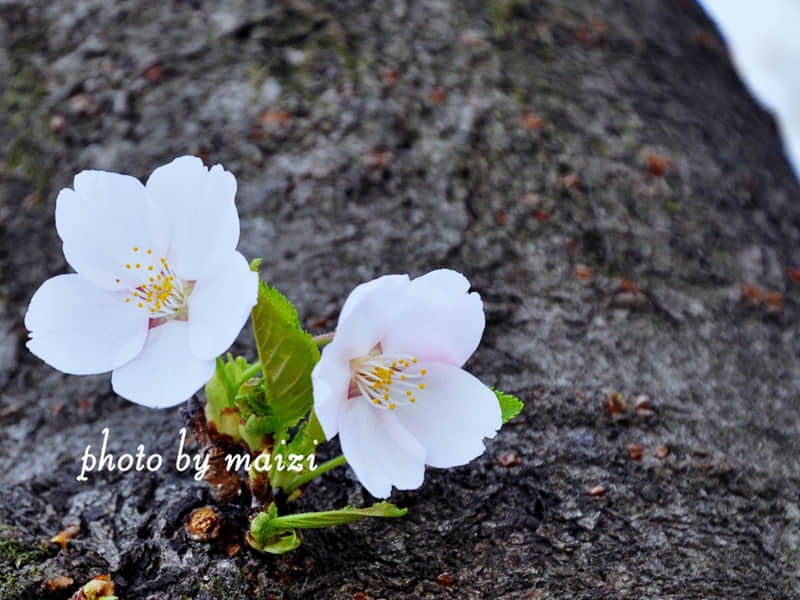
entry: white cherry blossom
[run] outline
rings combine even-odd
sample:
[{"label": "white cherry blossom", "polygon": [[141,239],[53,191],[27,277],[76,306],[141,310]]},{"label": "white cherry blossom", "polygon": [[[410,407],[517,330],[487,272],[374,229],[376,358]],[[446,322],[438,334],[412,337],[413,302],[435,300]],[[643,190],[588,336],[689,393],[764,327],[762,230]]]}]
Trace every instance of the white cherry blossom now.
[{"label": "white cherry blossom", "polygon": [[374,497],[388,497],[394,484],[398,489],[415,489],[423,483],[425,464],[444,468],[465,464],[484,452],[484,437],[493,437],[501,425],[501,413],[495,393],[461,367],[478,346],[486,322],[478,293],[468,293],[469,281],[456,271],[440,269],[410,281],[407,275],[387,275],[356,287],[344,304],[333,341],[325,349],[312,374],[315,412],[328,440],[339,434],[342,451],[360,481]]},{"label": "white cherry blossom", "polygon": [[141,405],[162,408],[180,403],[197,391],[213,374],[216,358],[234,342],[257,298],[258,277],[238,250],[239,220],[234,202],[236,179],[219,164],[208,170],[199,158],[184,155],[155,170],[144,185],[132,176],[100,171],[83,171],[74,177],[73,189],[61,189],[56,202],[56,225],[66,260],[77,273],[56,276],[44,282],[32,298],[24,322],[30,333],[28,349],[56,369],[71,374],[91,374],[112,371],[112,388],[121,396]]}]

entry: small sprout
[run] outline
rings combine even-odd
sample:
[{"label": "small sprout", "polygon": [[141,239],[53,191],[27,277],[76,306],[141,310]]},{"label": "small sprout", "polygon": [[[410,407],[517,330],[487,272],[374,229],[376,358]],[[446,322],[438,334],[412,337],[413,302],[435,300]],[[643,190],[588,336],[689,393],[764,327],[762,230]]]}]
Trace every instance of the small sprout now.
[{"label": "small sprout", "polygon": [[589,27],[585,25],[581,25],[576,32],[576,36],[578,40],[582,43],[586,44],[590,42],[592,38],[591,31]]},{"label": "small sprout", "polygon": [[800,283],[800,269],[793,267],[788,267],[786,270],[787,275],[790,280],[796,283]]},{"label": "small sprout", "polygon": [[770,312],[776,313],[782,311],[784,305],[783,296],[779,293],[775,291],[767,291],[764,298],[764,302],[769,313]]},{"label": "small sprout", "polygon": [[163,68],[158,64],[153,64],[144,70],[143,74],[146,79],[152,83],[154,83],[160,80],[163,74]]},{"label": "small sprout", "polygon": [[222,526],[222,517],[214,507],[209,506],[205,506],[194,510],[190,514],[186,526],[186,530],[189,538],[195,541],[205,542],[213,540],[219,536]]},{"label": "small sprout", "polygon": [[290,114],[280,110],[268,109],[259,113],[257,123],[250,133],[250,137],[255,140],[265,140],[285,127],[293,119]]},{"label": "small sprout", "polygon": [[436,581],[439,586],[444,588],[448,588],[452,586],[454,582],[453,576],[449,572],[444,572],[437,576]]},{"label": "small sprout", "polygon": [[101,575],[96,577],[80,588],[69,600],[116,600],[114,585],[111,581],[109,575]]},{"label": "small sprout", "polygon": [[521,195],[520,199],[520,203],[527,207],[531,208],[536,209],[540,208],[542,203],[542,199],[541,195],[533,192],[526,192]]},{"label": "small sprout", "polygon": [[594,275],[594,271],[592,267],[585,265],[576,265],[574,272],[576,277],[583,282],[587,282],[591,281]]},{"label": "small sprout", "polygon": [[625,278],[619,278],[619,286],[621,290],[627,292],[635,294],[639,292],[639,288],[629,280]]},{"label": "small sprout", "polygon": [[700,46],[708,50],[716,49],[717,46],[714,39],[712,35],[705,31],[701,30],[695,33],[693,37],[694,42]]},{"label": "small sprout", "polygon": [[525,129],[536,131],[540,130],[545,126],[543,121],[540,117],[528,112],[524,112],[520,117],[522,124]]},{"label": "small sprout", "polygon": [[386,151],[372,150],[367,155],[365,158],[365,163],[368,168],[376,170],[389,166],[393,163],[395,157],[394,153]]},{"label": "small sprout", "polygon": [[653,410],[651,409],[651,405],[649,396],[641,394],[634,398],[634,410],[637,415],[641,417],[648,417],[654,414]]},{"label": "small sprout", "polygon": [[225,551],[226,556],[230,558],[234,556],[239,553],[241,549],[241,545],[237,543],[233,543],[226,546]]},{"label": "small sprout", "polygon": [[581,185],[580,179],[576,175],[572,174],[564,174],[559,176],[559,184],[562,189],[579,189]]},{"label": "small sprout", "polygon": [[23,210],[28,211],[32,210],[35,206],[41,202],[41,194],[38,190],[34,190],[27,194],[23,200],[22,205]]},{"label": "small sprout", "polygon": [[626,449],[629,459],[633,461],[641,461],[643,457],[643,448],[641,444],[630,444],[626,446]]},{"label": "small sprout", "polygon": [[193,155],[201,159],[204,164],[208,165],[209,161],[209,155],[207,149],[201,146],[197,146],[194,151]]},{"label": "small sprout", "polygon": [[672,166],[672,161],[668,156],[647,152],[644,156],[646,165],[649,173],[657,177],[663,177],[668,168]]},{"label": "small sprout", "polygon": [[399,71],[396,69],[385,69],[382,73],[382,78],[384,83],[387,87],[391,88],[395,87],[398,82],[399,78]]},{"label": "small sprout", "polygon": [[756,286],[752,284],[746,283],[742,283],[740,287],[743,299],[749,303],[754,305],[758,304],[761,300],[762,294],[761,290]]},{"label": "small sprout", "polygon": [[74,584],[74,579],[71,577],[63,575],[57,575],[45,581],[45,589],[50,592],[62,590],[69,587]]},{"label": "small sprout", "polygon": [[79,533],[80,529],[79,524],[69,524],[66,528],[51,538],[50,543],[58,544],[62,549],[66,549],[68,541],[73,538]]},{"label": "small sprout", "polygon": [[542,223],[547,222],[550,218],[550,214],[545,211],[536,209],[532,212],[532,216],[537,222]]},{"label": "small sprout", "polygon": [[497,225],[502,227],[508,224],[508,215],[505,211],[501,211],[496,214],[496,221]]},{"label": "small sprout", "polygon": [[655,450],[655,457],[661,460],[666,459],[670,452],[668,446],[662,445]]},{"label": "small sprout", "polygon": [[444,89],[440,86],[436,86],[431,89],[429,94],[429,98],[430,102],[437,105],[442,103],[446,98],[446,93]]},{"label": "small sprout", "polygon": [[473,30],[469,30],[460,34],[459,41],[465,46],[473,49],[478,48],[484,45],[486,40],[482,33]]},{"label": "small sprout", "polygon": [[587,488],[586,492],[588,496],[593,497],[600,497],[604,496],[606,492],[606,488],[602,485],[595,485]]},{"label": "small sprout", "polygon": [[603,405],[607,412],[612,415],[625,413],[627,410],[627,405],[624,401],[623,394],[611,392],[607,394],[606,398]]},{"label": "small sprout", "polygon": [[276,124],[279,125],[283,125],[290,122],[292,118],[290,114],[280,110],[267,109],[261,112],[258,116],[258,123],[263,127]]},{"label": "small sprout", "polygon": [[364,592],[358,591],[359,592],[354,592],[352,595],[352,600],[368,600],[368,598]]},{"label": "small sprout", "polygon": [[95,99],[91,96],[87,94],[77,94],[69,99],[68,104],[71,114],[78,116],[90,116],[95,114],[98,110],[98,105]]},{"label": "small sprout", "polygon": [[496,462],[499,466],[505,468],[509,468],[520,465],[523,459],[516,454],[512,452],[507,452],[497,457]]},{"label": "small sprout", "polygon": [[49,126],[51,130],[55,133],[62,131],[65,127],[67,123],[67,119],[62,113],[57,113],[52,115],[49,122]]}]

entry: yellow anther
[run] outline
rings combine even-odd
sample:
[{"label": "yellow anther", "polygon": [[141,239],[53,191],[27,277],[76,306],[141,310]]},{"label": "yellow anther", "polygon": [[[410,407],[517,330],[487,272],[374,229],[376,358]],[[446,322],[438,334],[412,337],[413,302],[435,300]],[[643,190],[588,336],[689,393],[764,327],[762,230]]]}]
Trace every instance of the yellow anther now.
[{"label": "yellow anther", "polygon": [[153,266],[151,264],[149,267],[148,265],[148,270],[151,271],[153,270]]},{"label": "yellow anther", "polygon": [[148,255],[152,254],[152,249],[148,249],[147,252]]},{"label": "yellow anther", "polygon": [[385,394],[384,395],[384,400],[388,401],[389,399],[389,394],[387,393]]},{"label": "yellow anther", "polygon": [[416,358],[412,358],[412,361],[415,365],[418,361],[418,359]]},{"label": "yellow anther", "polygon": [[380,402],[377,398],[373,398],[372,400],[374,404],[379,405],[380,403]]},{"label": "yellow anther", "polygon": [[395,410],[396,406],[396,405],[392,403],[393,404],[389,404],[389,410]]},{"label": "yellow anther", "polygon": [[426,375],[427,371],[427,370],[423,368],[420,372],[422,376]]},{"label": "yellow anther", "polygon": [[118,278],[116,278],[115,281],[118,285],[120,283],[120,279]]},{"label": "yellow anther", "polygon": [[401,375],[401,378],[400,376],[401,381],[405,381],[406,377],[405,375]]},{"label": "yellow anther", "polygon": [[130,302],[130,298],[128,297],[129,298],[125,298],[125,302],[128,303]]},{"label": "yellow anther", "polygon": [[149,280],[150,282],[154,282],[156,280],[152,277],[150,277]]},{"label": "yellow anther", "polygon": [[141,266],[141,264],[140,263],[136,263],[136,267],[138,270]]},{"label": "yellow anther", "polygon": [[424,388],[425,390],[425,385],[426,384],[423,383],[419,384],[419,389],[423,390]]},{"label": "yellow anther", "polygon": [[406,395],[409,396],[413,395],[412,394],[412,393],[409,389],[407,392],[406,390]]},{"label": "yellow anther", "polygon": [[131,267],[131,265],[130,264],[126,264],[126,269],[130,269]]},{"label": "yellow anther", "polygon": [[416,401],[417,400],[413,397],[409,399],[410,404],[411,403],[415,403]]},{"label": "yellow anther", "polygon": [[138,246],[134,246],[133,249],[134,252],[138,252],[139,249]]},{"label": "yellow anther", "polygon": [[143,308],[143,303],[139,302],[138,305],[139,308]]}]

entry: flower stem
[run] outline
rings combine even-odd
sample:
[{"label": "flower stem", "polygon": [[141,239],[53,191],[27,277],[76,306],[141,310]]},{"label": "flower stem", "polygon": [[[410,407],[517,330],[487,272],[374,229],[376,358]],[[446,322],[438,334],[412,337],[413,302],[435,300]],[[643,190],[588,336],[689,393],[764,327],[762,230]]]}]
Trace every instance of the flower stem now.
[{"label": "flower stem", "polygon": [[240,383],[240,387],[244,383],[248,381],[262,370],[262,365],[261,360],[257,361],[242,372]]},{"label": "flower stem", "polygon": [[317,336],[312,336],[313,341],[320,347],[326,345],[332,341],[334,337],[334,332],[328,332],[328,333],[316,335]]},{"label": "flower stem", "polygon": [[315,478],[336,467],[346,463],[346,459],[343,454],[333,459],[327,461],[318,466],[315,470],[306,472],[301,475],[292,481],[290,485],[285,489],[285,493],[289,494],[303,485]]}]

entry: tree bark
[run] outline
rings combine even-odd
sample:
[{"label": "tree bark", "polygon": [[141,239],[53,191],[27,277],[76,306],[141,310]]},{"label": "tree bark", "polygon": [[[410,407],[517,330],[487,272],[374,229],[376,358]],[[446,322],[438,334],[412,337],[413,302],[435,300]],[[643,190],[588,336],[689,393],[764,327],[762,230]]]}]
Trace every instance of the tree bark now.
[{"label": "tree bark", "polygon": [[[110,573],[120,599],[383,598],[535,599],[556,598],[787,598],[800,596],[800,443],[800,272],[800,190],[783,156],[773,120],[750,98],[730,65],[722,42],[699,8],[688,0],[255,1],[177,0],[173,3],[9,0],[0,2],[0,329],[0,598],[67,598],[94,575]],[[23,318],[28,301],[45,278],[68,271],[53,223],[56,194],[81,169],[97,168],[146,176],[157,166],[188,152],[223,165],[237,175],[242,250],[248,258],[263,257],[261,275],[294,302],[305,325],[316,332],[332,329],[345,297],[356,284],[383,273],[421,274],[443,265],[463,272],[483,298],[488,321],[484,340],[467,367],[490,385],[518,395],[527,407],[467,467],[429,471],[420,490],[393,493],[392,501],[409,509],[407,517],[304,532],[299,550],[277,558],[253,553],[244,542],[249,505],[213,503],[206,485],[174,467],[182,420],[178,410],[155,411],[129,404],[112,394],[108,376],[62,376],[26,351]],[[373,501],[345,466],[313,482],[295,505],[298,511],[369,505]],[[91,473],[87,482],[76,481],[87,444],[96,449],[107,426],[110,453],[161,453],[165,467],[153,473]],[[211,502],[224,518],[222,533],[211,542],[191,541],[183,525],[190,511]],[[72,522],[81,528],[63,549],[45,542]],[[256,357],[248,331],[233,351]],[[322,460],[338,451],[335,440],[324,446]]]}]

